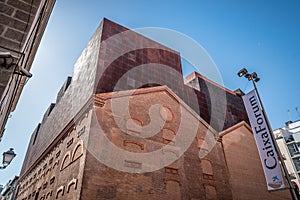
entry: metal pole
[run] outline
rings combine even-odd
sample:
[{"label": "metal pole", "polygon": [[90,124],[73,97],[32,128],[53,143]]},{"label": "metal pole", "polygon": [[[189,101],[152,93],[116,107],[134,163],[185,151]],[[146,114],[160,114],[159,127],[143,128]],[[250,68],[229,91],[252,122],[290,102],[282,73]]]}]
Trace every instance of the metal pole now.
[{"label": "metal pole", "polygon": [[292,183],[290,179],[289,174],[283,159],[281,154],[279,150],[279,148],[275,139],[273,133],[270,123],[267,116],[261,99],[257,88],[254,80],[251,78],[253,84],[259,100],[262,110],[263,114],[265,117],[268,128],[271,135],[272,140],[274,144],[274,146],[280,161],[282,166],[282,169],[287,180],[289,187],[291,195],[293,200],[297,200],[298,199],[296,194],[292,186]]}]

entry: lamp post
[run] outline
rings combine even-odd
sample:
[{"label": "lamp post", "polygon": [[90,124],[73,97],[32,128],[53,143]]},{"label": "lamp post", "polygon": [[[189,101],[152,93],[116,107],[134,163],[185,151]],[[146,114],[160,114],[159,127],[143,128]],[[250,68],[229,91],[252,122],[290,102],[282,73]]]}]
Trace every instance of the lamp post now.
[{"label": "lamp post", "polygon": [[4,169],[9,165],[16,155],[14,151],[13,152],[13,148],[10,148],[9,150],[3,153],[3,160],[2,162],[3,166],[0,166],[0,169]]},{"label": "lamp post", "polygon": [[282,169],[287,180],[292,198],[294,199],[292,200],[296,200],[298,199],[296,194],[292,186],[292,183],[290,179],[288,171],[284,162],[284,160],[281,153],[280,154],[279,148],[275,140],[273,132],[269,121],[267,116],[261,99],[257,88],[256,85],[256,81],[257,83],[260,79],[257,74],[258,73],[254,72],[250,74],[246,68],[242,68],[237,74],[239,77],[243,77],[243,76],[249,80],[247,81],[252,81],[253,85],[255,90],[264,116],[266,120],[267,125],[276,151],[279,158],[280,162],[282,166]]}]

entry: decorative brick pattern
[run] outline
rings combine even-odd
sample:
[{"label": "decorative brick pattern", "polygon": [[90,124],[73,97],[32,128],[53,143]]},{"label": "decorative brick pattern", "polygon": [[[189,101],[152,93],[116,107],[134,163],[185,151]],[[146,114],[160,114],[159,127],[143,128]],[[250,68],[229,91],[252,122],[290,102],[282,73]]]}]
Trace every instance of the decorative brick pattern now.
[{"label": "decorative brick pattern", "polygon": [[[70,199],[77,199],[76,195],[79,196],[78,184],[78,179],[83,172],[83,165],[84,159],[80,159],[84,153],[83,147],[83,143],[81,139],[74,136],[77,136],[76,130],[71,127],[70,130],[65,132],[65,136],[59,141],[57,141],[55,146],[51,148],[49,152],[45,156],[38,164],[38,165],[31,169],[29,173],[27,173],[23,179],[20,179],[19,185],[20,187],[17,199],[23,199],[27,197],[28,200],[30,195],[32,197],[34,196],[38,199],[44,198],[47,199],[63,198]],[[73,138],[73,144],[67,148],[69,140]],[[60,170],[62,166],[63,170]]]},{"label": "decorative brick pattern", "polygon": [[[198,199],[205,199],[205,195],[203,183],[210,182],[214,183],[219,192],[218,197],[227,199],[231,199],[231,191],[229,185],[229,177],[225,165],[225,161],[222,155],[221,145],[218,144],[211,153],[212,155],[209,159],[215,161],[211,164],[214,178],[206,177],[202,169],[200,160],[198,156],[199,150],[195,139],[187,152],[180,156],[180,152],[176,145],[170,149],[164,148],[163,154],[178,161],[153,172],[145,173],[131,174],[115,170],[104,165],[92,155],[87,154],[83,179],[82,198],[89,199],[99,198],[97,188],[105,185],[109,186],[114,185],[116,189],[113,199],[147,199],[151,198],[160,199]],[[180,110],[178,107],[178,102],[168,95],[166,91],[157,91],[154,88],[150,89],[140,89],[140,91],[147,90],[142,94],[136,91],[136,95],[131,96],[130,109],[130,113],[141,121],[145,122],[145,124],[149,123],[149,116],[147,111],[154,104],[167,105],[172,109],[174,118],[171,123],[164,126],[166,130],[171,132],[166,136],[169,137],[176,135],[180,120]],[[102,98],[107,97],[105,106],[95,110],[98,117],[96,124],[101,126],[109,139],[114,133],[119,132],[119,127],[113,122],[111,118],[106,118],[103,116],[112,116],[111,111],[111,99],[103,93]],[[163,137],[163,130],[158,134],[150,138],[143,139],[137,137],[133,140],[134,137],[128,136],[126,132],[120,132],[119,137],[124,139],[130,137],[132,141],[137,141],[145,143],[145,147],[142,152],[139,145],[135,145],[139,150],[137,153],[149,152],[155,149],[154,145],[164,145],[161,140],[156,140],[156,137]],[[127,160],[123,163],[125,167],[140,170],[143,168],[143,163],[131,160]],[[96,146],[98,137],[97,132],[90,132],[90,139]],[[200,124],[198,131],[200,135],[206,133],[207,128]],[[122,149],[124,144],[113,141],[110,141]],[[98,149],[100,153],[103,149],[102,144],[94,147]],[[108,190],[102,191],[103,196],[109,195]],[[95,176],[95,174],[104,174],[101,176]],[[95,148],[91,145],[90,148]]]}]

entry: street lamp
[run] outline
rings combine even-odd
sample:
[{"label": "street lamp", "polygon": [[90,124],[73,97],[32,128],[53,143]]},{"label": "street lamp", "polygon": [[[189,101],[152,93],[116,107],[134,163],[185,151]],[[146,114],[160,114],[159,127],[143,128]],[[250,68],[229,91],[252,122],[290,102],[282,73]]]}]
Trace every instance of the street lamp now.
[{"label": "street lamp", "polygon": [[260,79],[257,74],[258,73],[254,72],[250,74],[246,68],[242,68],[237,74],[239,77],[243,77],[243,76],[249,80],[247,81],[252,81],[254,87],[262,110],[263,114],[265,117],[268,128],[274,145],[276,151],[279,158],[280,162],[282,166],[282,169],[287,180],[289,186],[290,192],[292,196],[293,200],[296,200],[297,198],[295,191],[293,190],[292,183],[289,176],[284,160],[281,153],[280,154],[279,148],[275,140],[273,132],[271,128],[271,126],[267,116],[259,94],[258,90],[256,86],[256,81],[257,83]]},{"label": "street lamp", "polygon": [[10,148],[9,150],[3,153],[3,160],[2,162],[3,166],[0,166],[0,169],[4,169],[9,165],[16,155],[14,151],[13,152],[13,148]]},{"label": "street lamp", "polygon": [[245,68],[242,69],[237,73],[239,77],[245,76],[249,81],[251,80],[255,82],[258,82],[260,79],[257,74],[258,73],[254,72],[251,74],[249,74],[247,69]]}]

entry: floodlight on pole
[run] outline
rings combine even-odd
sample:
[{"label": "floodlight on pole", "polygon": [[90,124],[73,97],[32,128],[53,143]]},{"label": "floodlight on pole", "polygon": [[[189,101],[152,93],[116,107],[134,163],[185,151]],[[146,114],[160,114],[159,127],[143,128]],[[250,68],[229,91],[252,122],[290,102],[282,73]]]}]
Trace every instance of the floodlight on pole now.
[{"label": "floodlight on pole", "polygon": [[238,73],[238,76],[241,77],[248,73],[247,69],[245,68],[241,69]]},{"label": "floodlight on pole", "polygon": [[240,77],[244,76],[246,78],[250,81],[252,81],[252,82],[258,98],[263,114],[265,117],[266,121],[273,143],[281,164],[284,175],[288,183],[291,195],[293,200],[297,200],[297,197],[292,185],[292,183],[289,174],[282,155],[279,150],[279,148],[274,136],[270,123],[267,116],[261,99],[257,88],[256,85],[256,81],[257,83],[260,79],[257,74],[258,73],[254,72],[250,74],[246,68],[243,68],[236,74]]}]

